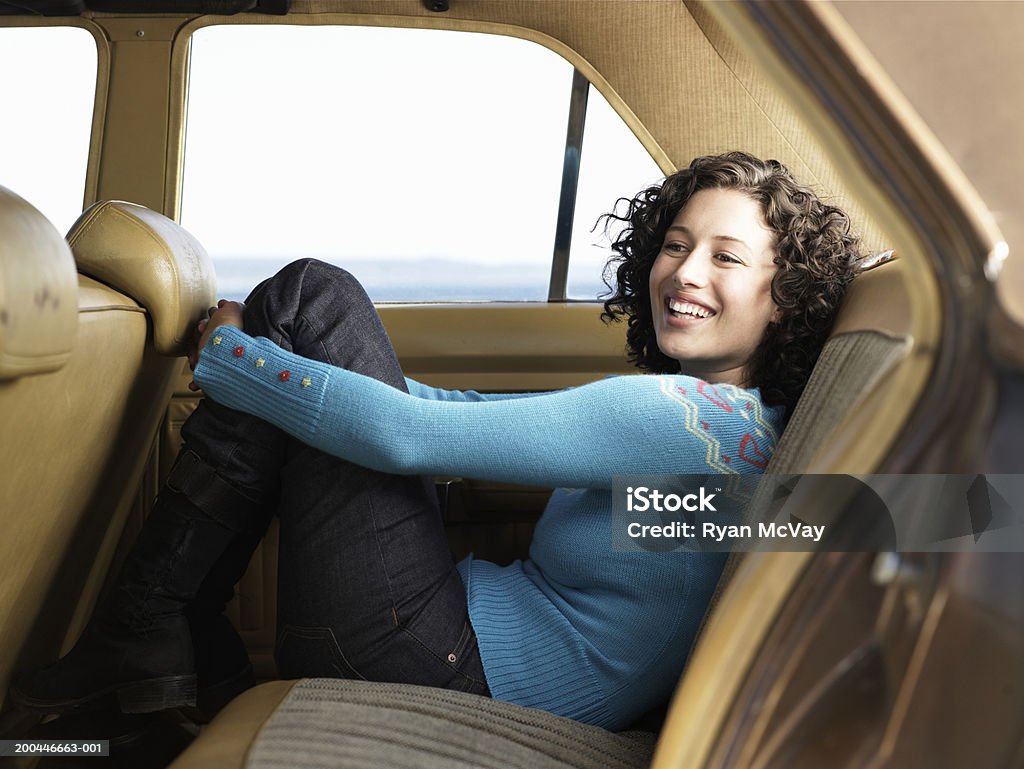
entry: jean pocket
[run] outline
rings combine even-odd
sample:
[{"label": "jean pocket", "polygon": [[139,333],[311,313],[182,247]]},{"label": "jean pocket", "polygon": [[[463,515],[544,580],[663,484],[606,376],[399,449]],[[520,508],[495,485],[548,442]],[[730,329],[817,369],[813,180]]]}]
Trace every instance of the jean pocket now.
[{"label": "jean pocket", "polygon": [[473,630],[469,622],[465,621],[460,635],[453,648],[449,650],[446,656],[446,660],[449,664],[456,665],[461,661],[468,646],[470,641],[473,637]]},{"label": "jean pocket", "polygon": [[366,680],[348,660],[342,651],[332,630],[326,627],[308,627],[285,625],[278,636],[275,652],[275,659],[281,678],[325,677]]},{"label": "jean pocket", "polygon": [[463,624],[458,640],[440,657],[452,674],[452,678],[446,686],[452,689],[490,696],[484,678],[484,674],[474,631],[468,619]]},{"label": "jean pocket", "polygon": [[490,693],[486,682],[476,636],[471,624],[467,621],[456,648],[447,660],[451,663],[456,658],[455,667],[464,679],[460,690],[489,697]]}]

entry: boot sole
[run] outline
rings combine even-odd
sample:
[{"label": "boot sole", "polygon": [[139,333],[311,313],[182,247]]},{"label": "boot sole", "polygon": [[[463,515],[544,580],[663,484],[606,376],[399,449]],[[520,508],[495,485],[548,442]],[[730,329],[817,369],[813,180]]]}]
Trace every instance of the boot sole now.
[{"label": "boot sole", "polygon": [[127,714],[155,712],[183,706],[195,706],[197,699],[197,677],[193,674],[185,676],[173,676],[136,682],[123,686],[117,690],[117,698],[122,712]]},{"label": "boot sole", "polygon": [[195,706],[197,692],[196,675],[190,674],[181,676],[168,676],[110,686],[81,698],[60,700],[44,700],[23,695],[15,687],[10,690],[11,700],[24,708],[50,714],[63,714],[86,709],[108,698],[116,699],[119,709],[126,714],[154,712],[178,707]]}]

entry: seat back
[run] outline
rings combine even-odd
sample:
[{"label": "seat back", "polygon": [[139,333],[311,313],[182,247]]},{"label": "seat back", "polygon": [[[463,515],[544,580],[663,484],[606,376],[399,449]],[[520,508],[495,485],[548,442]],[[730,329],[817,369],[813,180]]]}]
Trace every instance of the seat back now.
[{"label": "seat back", "polygon": [[72,643],[86,622],[109,570],[125,521],[139,496],[140,480],[177,377],[192,329],[215,297],[212,265],[200,246],[174,222],[138,206],[116,202],[99,203],[83,214],[65,241],[42,216],[10,191],[0,190],[0,403],[3,441],[0,445],[0,505],[9,536],[0,539],[0,697],[4,696],[12,672],[51,660]]},{"label": "seat back", "polygon": [[871,267],[859,275],[849,289],[832,330],[803,393],[785,429],[767,469],[769,473],[812,473],[820,470],[819,459],[827,442],[843,431],[842,426],[856,418],[856,411],[874,393],[879,382],[911,351],[909,300],[902,261],[890,258]]},{"label": "seat back", "polygon": [[[784,429],[765,474],[794,474],[824,472],[819,464],[827,445],[855,424],[857,411],[871,396],[885,376],[909,353],[911,346],[909,307],[902,262],[891,257],[870,262],[870,267],[860,274],[849,289],[832,330],[798,403]],[[706,622],[745,555],[742,551],[731,553],[704,617]],[[757,493],[770,493],[773,484],[761,484]],[[758,510],[759,502],[756,496],[751,506]]]},{"label": "seat back", "polygon": [[[849,289],[832,330],[803,393],[781,437],[766,472],[780,474],[834,472],[835,459],[858,429],[859,414],[885,387],[888,378],[912,352],[910,302],[904,262],[889,257],[875,261],[858,276]],[[730,557],[705,616],[705,623],[671,706],[656,755],[655,766],[676,766],[686,751],[707,742],[708,734],[699,735],[696,723],[716,724],[753,653],[807,560],[801,553],[733,553]],[[754,495],[771,492],[773,483],[760,484]],[[849,472],[870,472],[871,468],[849,468]],[[751,505],[756,509],[760,503],[756,496]]]}]

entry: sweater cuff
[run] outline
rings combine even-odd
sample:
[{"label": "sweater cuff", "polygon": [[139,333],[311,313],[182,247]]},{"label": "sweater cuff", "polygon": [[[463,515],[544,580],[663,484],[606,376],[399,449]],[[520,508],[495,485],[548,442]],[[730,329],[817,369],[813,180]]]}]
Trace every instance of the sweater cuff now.
[{"label": "sweater cuff", "polygon": [[220,326],[211,334],[201,352],[194,374],[195,381],[210,398],[231,408],[255,415],[287,431],[307,444],[316,434],[330,370],[328,365],[285,351],[266,338],[249,336],[235,326]]}]

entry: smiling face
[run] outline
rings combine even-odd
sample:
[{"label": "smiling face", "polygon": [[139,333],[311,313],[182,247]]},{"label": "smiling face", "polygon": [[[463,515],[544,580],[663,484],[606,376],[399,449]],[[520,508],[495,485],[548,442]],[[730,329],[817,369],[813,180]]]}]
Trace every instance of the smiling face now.
[{"label": "smiling face", "polygon": [[749,196],[734,189],[705,189],[695,193],[669,226],[662,248],[652,267],[649,279],[653,322],[660,351],[679,362],[681,372],[713,382],[746,385],[748,377],[747,365],[769,322],[777,317],[778,309],[772,299],[770,288],[775,271],[775,234],[767,226],[759,204]]}]

